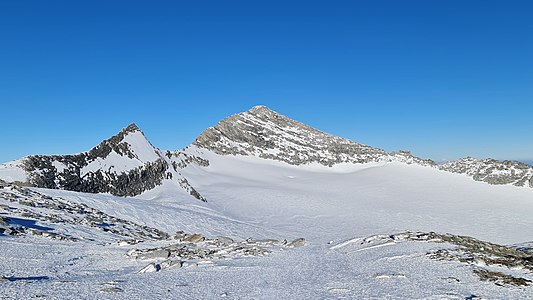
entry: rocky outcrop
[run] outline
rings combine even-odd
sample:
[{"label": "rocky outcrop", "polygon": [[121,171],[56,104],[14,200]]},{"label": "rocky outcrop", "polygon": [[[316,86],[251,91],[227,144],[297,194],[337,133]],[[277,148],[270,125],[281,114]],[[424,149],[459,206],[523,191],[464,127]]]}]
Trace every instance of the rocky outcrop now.
[{"label": "rocky outcrop", "polygon": [[0,191],[0,199],[6,203],[0,203],[0,212],[8,214],[12,217],[0,217],[0,233],[12,235],[25,235],[29,234],[54,239],[77,241],[77,237],[68,236],[64,233],[53,231],[53,228],[47,228],[40,226],[18,225],[12,227],[9,221],[14,215],[17,219],[25,221],[18,223],[25,224],[33,224],[37,220],[47,224],[68,224],[106,232],[112,234],[121,239],[146,240],[160,240],[167,239],[170,235],[160,230],[115,217],[81,203],[76,203],[57,197],[51,197],[24,187],[10,185],[5,189]]},{"label": "rocky outcrop", "polygon": [[424,256],[430,260],[453,262],[469,267],[481,280],[493,282],[498,285],[505,285],[524,286],[529,285],[533,282],[530,278],[533,270],[533,254],[530,252],[531,248],[523,245],[517,247],[501,245],[484,241],[468,236],[430,232],[412,232],[408,231],[389,235],[376,235],[352,239],[331,247],[329,249],[340,249],[353,253],[378,247],[403,243],[420,242],[433,244]]},{"label": "rocky outcrop", "polygon": [[180,231],[175,234],[175,243],[161,247],[156,248],[134,249],[127,252],[126,256],[138,260],[159,261],[159,263],[153,262],[147,265],[138,272],[145,273],[156,272],[172,268],[176,268],[187,267],[210,264],[215,264],[221,260],[226,260],[243,257],[249,257],[266,256],[273,252],[281,249],[285,249],[303,247],[307,245],[307,241],[303,238],[299,238],[289,243],[286,240],[280,241],[273,239],[263,240],[247,239],[243,241],[239,241],[226,237],[208,238],[201,234],[190,234]]},{"label": "rocky outcrop", "polygon": [[[186,167],[192,164],[197,165],[203,167],[208,167],[210,164],[209,160],[202,158],[198,156],[186,153],[182,151],[165,151],[165,155],[171,162],[174,171],[177,171]],[[184,150],[188,150],[187,146]]]},{"label": "rocky outcrop", "polygon": [[465,174],[473,178],[474,180],[496,185],[509,184],[522,187],[533,187],[533,167],[524,163],[516,161],[500,161],[491,159],[478,160],[474,158],[468,157],[459,160],[448,162],[439,166],[439,169],[455,173]]},{"label": "rocky outcrop", "polygon": [[253,155],[261,158],[277,160],[294,165],[317,163],[327,166],[331,166],[341,163],[363,163],[383,161],[400,161],[408,163],[416,163],[424,165],[434,165],[434,161],[421,159],[413,156],[408,152],[400,152],[388,153],[383,150],[364,145],[350,140],[325,133],[275,112],[264,106],[256,106],[249,111],[231,116],[223,120],[213,127],[207,129],[193,142],[195,146],[206,149],[221,155]]},{"label": "rocky outcrop", "polygon": [[520,277],[516,277],[512,275],[506,274],[502,272],[488,271],[490,270],[483,269],[474,269],[473,272],[483,281],[488,281],[493,283],[499,286],[504,286],[508,285],[515,286],[529,286],[533,281],[525,278]]}]

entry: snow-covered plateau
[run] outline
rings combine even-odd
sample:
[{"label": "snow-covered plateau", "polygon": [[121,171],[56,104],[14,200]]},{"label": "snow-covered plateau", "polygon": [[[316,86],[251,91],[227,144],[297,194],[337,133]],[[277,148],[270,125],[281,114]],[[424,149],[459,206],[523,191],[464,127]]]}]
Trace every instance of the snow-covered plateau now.
[{"label": "snow-covered plateau", "polygon": [[131,125],[115,136],[87,152],[65,156],[31,156],[0,166],[0,296],[4,299],[322,299],[533,299],[533,193],[531,168],[514,162],[480,161],[468,158],[441,166],[406,152],[391,153],[321,132],[262,107],[256,107],[247,112],[232,116],[205,131],[194,143],[180,151],[163,151],[151,145],[137,126]]}]

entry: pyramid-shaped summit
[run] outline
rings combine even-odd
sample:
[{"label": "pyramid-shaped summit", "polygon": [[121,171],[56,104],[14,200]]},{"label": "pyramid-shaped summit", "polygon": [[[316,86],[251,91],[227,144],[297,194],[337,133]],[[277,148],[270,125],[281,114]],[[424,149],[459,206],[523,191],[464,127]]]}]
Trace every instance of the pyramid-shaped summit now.
[{"label": "pyramid-shaped summit", "polygon": [[135,124],[137,123],[133,123],[129,124],[126,128],[122,129],[122,132],[130,132],[141,131],[140,128]]},{"label": "pyramid-shaped summit", "polygon": [[433,162],[421,160],[406,153],[388,153],[383,150],[360,144],[350,140],[322,132],[278,113],[265,106],[256,106],[245,112],[236,114],[224,119],[213,127],[207,129],[193,142],[195,146],[206,149],[221,155],[249,155],[281,161],[294,165],[300,165],[314,163],[330,166],[341,163],[364,163],[374,161],[389,161],[393,160],[416,161],[425,164]]},{"label": "pyramid-shaped summit", "polygon": [[0,177],[12,182],[19,181],[29,185],[42,188],[57,189],[91,193],[108,193],[118,196],[135,196],[162,185],[166,181],[176,188],[202,201],[206,201],[189,183],[179,171],[190,164],[206,166],[209,161],[178,151],[169,151],[163,152],[151,144],[137,125],[132,123],[110,138],[103,141],[93,148],[85,152],[71,155],[34,155],[0,165]]},{"label": "pyramid-shaped summit", "polygon": [[100,144],[88,151],[72,155],[35,155],[23,158],[20,167],[26,172],[27,182],[34,186],[46,188],[63,189],[82,192],[99,193],[109,193],[121,196],[132,196],[137,195],[160,184],[163,179],[168,165],[161,156],[160,151],[151,145],[138,126],[132,123],[114,136],[101,142]]}]

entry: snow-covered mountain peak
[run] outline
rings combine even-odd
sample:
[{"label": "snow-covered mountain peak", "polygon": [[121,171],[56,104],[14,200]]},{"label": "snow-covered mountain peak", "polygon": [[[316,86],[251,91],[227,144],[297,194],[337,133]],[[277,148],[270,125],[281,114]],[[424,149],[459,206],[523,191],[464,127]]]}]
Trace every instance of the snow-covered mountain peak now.
[{"label": "snow-covered mountain peak", "polygon": [[100,143],[100,144],[89,151],[92,160],[96,160],[98,158],[105,158],[110,155],[117,156],[115,155],[126,157],[141,163],[152,162],[160,158],[159,152],[147,139],[144,134],[139,128],[138,126],[133,123],[124,128],[116,135]]},{"label": "snow-covered mountain peak", "polygon": [[134,123],[129,124],[126,128],[125,128],[120,131],[125,133],[129,132],[133,132],[140,131],[142,130]]},{"label": "snow-covered mountain peak", "polygon": [[106,192],[116,195],[137,195],[160,184],[164,177],[169,164],[160,156],[160,151],[150,144],[140,129],[135,124],[131,124],[112,137],[103,141],[95,147],[86,152],[70,155],[34,155],[26,157],[13,163],[4,164],[0,168],[2,175],[11,173],[24,174],[24,176],[17,176],[30,185],[47,188],[54,188],[93,193]]},{"label": "snow-covered mountain peak", "polygon": [[253,107],[248,111],[250,113],[254,113],[263,111],[264,112],[274,112],[271,109],[264,105],[257,105]]},{"label": "snow-covered mountain peak", "polygon": [[290,118],[271,109],[266,106],[262,105],[258,105],[253,107],[249,110],[245,112],[237,114],[231,117],[239,116],[246,119],[256,119],[265,123],[266,126],[268,123],[276,125],[281,129],[291,128],[301,128],[309,131],[313,131],[319,133],[323,133],[318,130]]},{"label": "snow-covered mountain peak", "polygon": [[245,112],[239,113],[233,116],[240,116],[244,118],[255,118],[260,120],[266,123],[268,122],[276,124],[281,127],[285,127],[290,124],[293,127],[305,127],[308,129],[314,130],[314,129],[302,123],[296,121],[271,109],[266,106],[262,105],[258,105],[253,107],[249,110]]},{"label": "snow-covered mountain peak", "polygon": [[432,162],[419,159],[405,152],[399,153],[388,153],[383,150],[364,145],[347,139],[326,133],[289,118],[272,110],[265,106],[256,106],[248,111],[233,115],[220,121],[217,125],[206,130],[193,142],[195,146],[209,150],[221,155],[252,155],[262,158],[282,161],[294,165],[317,163],[328,166],[340,163],[363,163],[375,161],[393,161],[416,162],[423,164],[432,164]]},{"label": "snow-covered mountain peak", "polygon": [[103,141],[88,151],[72,155],[34,155],[0,165],[0,178],[10,182],[20,181],[38,187],[96,193],[108,193],[121,196],[135,196],[163,185],[165,180],[174,182],[170,186],[178,186],[197,199],[206,200],[203,196],[191,186],[182,173],[183,169],[192,164],[202,168],[210,166],[210,157],[204,149],[221,156],[232,155],[254,156],[258,158],[279,161],[296,166],[317,164],[330,167],[339,164],[359,164],[373,162],[398,162],[435,167],[450,172],[467,174],[477,180],[495,184],[512,184],[518,186],[533,187],[533,167],[515,162],[490,160],[478,160],[471,157],[437,166],[433,161],[419,158],[407,151],[391,152],[361,144],[351,140],[329,134],[306,125],[274,111],[265,106],[256,106],[247,111],[227,117],[214,126],[205,130],[192,144],[181,151],[162,151],[151,144],[138,126],[132,123],[110,138]]},{"label": "snow-covered mountain peak", "polygon": [[95,147],[88,151],[72,155],[32,155],[19,160],[0,165],[0,178],[4,178],[10,182],[19,181],[33,186],[54,189],[62,189],[81,192],[98,193],[108,193],[119,196],[135,196],[162,185],[165,181],[174,181],[170,185],[176,187],[200,200],[205,200],[188,182],[180,173],[180,169],[192,163],[205,165],[209,163],[199,158],[179,152],[163,152],[151,144],[136,124],[132,123],[110,138],[103,141]]}]

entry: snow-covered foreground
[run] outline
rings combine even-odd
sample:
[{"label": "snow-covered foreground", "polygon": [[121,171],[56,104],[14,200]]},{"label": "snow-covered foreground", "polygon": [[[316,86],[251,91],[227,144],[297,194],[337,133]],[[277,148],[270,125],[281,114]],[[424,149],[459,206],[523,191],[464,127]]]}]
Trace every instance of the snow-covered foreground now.
[{"label": "snow-covered foreground", "polygon": [[[109,233],[66,224],[38,221],[38,226],[48,226],[77,237],[94,234],[94,240],[62,241],[32,236],[0,236],[0,274],[9,279],[0,283],[0,293],[7,298],[32,298],[208,299],[223,297],[239,299],[313,299],[336,298],[363,299],[473,299],[477,297],[489,299],[532,299],[532,287],[482,281],[474,271],[480,269],[503,273],[526,280],[533,280],[532,270],[519,266],[488,265],[479,260],[433,259],[431,255],[456,248],[454,244],[433,241],[390,238],[392,234],[407,232],[435,232],[471,236],[484,241],[507,245],[533,242],[533,189],[504,186],[493,186],[473,181],[465,176],[443,172],[433,168],[398,163],[299,167],[252,157],[219,156],[205,151],[202,155],[210,160],[210,167],[189,166],[181,171],[209,202],[203,203],[180,191],[172,181],[134,198],[37,189],[40,193],[82,204],[124,221],[156,228],[172,235],[179,230],[191,233],[200,233],[210,238],[225,236],[241,241],[248,238],[290,240],[303,237],[309,242],[306,246],[294,248],[277,245],[267,247],[269,255],[247,257],[233,256],[204,263],[150,273],[138,273],[150,260],[135,259],[125,255],[131,249],[160,247],[172,244],[173,240],[147,241],[134,245],[118,245]],[[0,204],[15,206],[12,202],[0,199]]]}]

